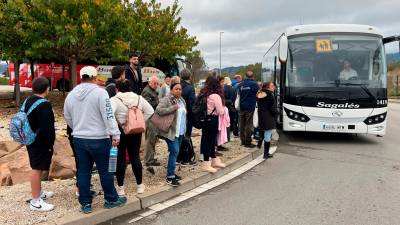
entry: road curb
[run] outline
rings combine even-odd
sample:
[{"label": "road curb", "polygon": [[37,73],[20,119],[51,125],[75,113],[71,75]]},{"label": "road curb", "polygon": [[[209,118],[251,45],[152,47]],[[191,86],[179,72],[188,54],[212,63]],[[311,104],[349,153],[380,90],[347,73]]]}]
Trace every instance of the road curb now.
[{"label": "road curb", "polygon": [[90,214],[85,215],[83,214],[74,218],[68,217],[56,224],[69,225],[83,225],[96,224],[108,221],[114,218],[148,208],[157,204],[178,196],[181,194],[221,177],[229,173],[254,160],[264,152],[260,148],[255,150],[252,150],[235,160],[226,162],[227,166],[224,168],[213,174],[203,172],[194,176],[183,179],[179,187],[175,188],[168,186],[163,186],[156,190],[150,191],[132,198],[129,198],[128,203],[124,206],[112,209],[105,209],[97,210]]},{"label": "road curb", "polygon": [[132,196],[124,206],[111,209],[103,209],[97,210],[92,213],[88,214],[81,214],[80,216],[76,217],[77,216],[72,217],[68,217],[56,224],[71,225],[81,225],[96,224],[101,223],[107,221],[111,218],[113,218],[128,214],[132,212],[138,211],[142,209],[140,199],[139,199],[135,197],[133,199]]}]

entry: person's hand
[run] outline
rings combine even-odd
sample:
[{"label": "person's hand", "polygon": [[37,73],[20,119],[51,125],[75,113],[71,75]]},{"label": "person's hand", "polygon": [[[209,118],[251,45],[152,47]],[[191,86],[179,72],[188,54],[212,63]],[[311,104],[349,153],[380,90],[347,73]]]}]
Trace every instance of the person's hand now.
[{"label": "person's hand", "polygon": [[112,139],[112,145],[115,147],[117,147],[120,141],[119,139]]}]

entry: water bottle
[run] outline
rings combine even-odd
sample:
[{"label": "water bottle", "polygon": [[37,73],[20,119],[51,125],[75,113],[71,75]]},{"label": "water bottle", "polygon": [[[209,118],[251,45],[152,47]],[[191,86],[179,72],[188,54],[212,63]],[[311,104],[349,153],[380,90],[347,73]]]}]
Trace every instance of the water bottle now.
[{"label": "water bottle", "polygon": [[112,173],[116,172],[117,162],[118,151],[117,147],[112,147],[110,151],[109,162],[108,171]]}]

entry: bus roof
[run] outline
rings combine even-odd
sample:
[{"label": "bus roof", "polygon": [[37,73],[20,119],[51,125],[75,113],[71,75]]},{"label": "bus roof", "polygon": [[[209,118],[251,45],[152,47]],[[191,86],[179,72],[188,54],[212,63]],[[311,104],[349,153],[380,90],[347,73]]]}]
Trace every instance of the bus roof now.
[{"label": "bus roof", "polygon": [[288,37],[296,35],[316,33],[359,33],[374,34],[379,36],[382,37],[380,31],[376,28],[372,26],[367,25],[347,24],[311,24],[309,25],[301,25],[289,27],[287,28],[285,33]]}]

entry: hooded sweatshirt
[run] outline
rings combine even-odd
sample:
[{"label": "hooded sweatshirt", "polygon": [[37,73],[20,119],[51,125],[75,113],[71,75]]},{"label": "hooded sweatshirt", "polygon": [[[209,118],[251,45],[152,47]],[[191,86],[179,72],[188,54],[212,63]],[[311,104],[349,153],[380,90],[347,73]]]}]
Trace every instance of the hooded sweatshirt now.
[{"label": "hooded sweatshirt", "polygon": [[[128,107],[132,107],[137,106],[143,113],[145,121],[147,121],[155,111],[148,101],[144,98],[132,92],[118,92],[115,96],[111,98],[111,102],[113,111],[116,118],[119,124],[123,124],[126,123],[128,114]],[[139,97],[140,97],[140,101],[139,102]]]},{"label": "hooded sweatshirt", "polygon": [[115,139],[119,139],[120,133],[117,123],[114,116],[108,93],[97,85],[92,83],[82,83],[73,89],[66,98],[64,106],[64,117],[67,123],[73,130],[72,135],[77,138],[90,139],[105,139],[110,137],[110,135]]}]

